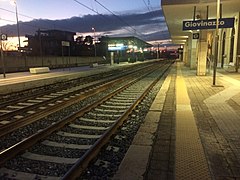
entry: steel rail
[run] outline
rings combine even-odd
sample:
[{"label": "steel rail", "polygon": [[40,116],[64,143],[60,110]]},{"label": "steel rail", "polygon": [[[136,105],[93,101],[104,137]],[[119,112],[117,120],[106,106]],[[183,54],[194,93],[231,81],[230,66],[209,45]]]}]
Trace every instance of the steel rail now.
[{"label": "steel rail", "polygon": [[103,146],[105,146],[116,132],[119,127],[127,120],[129,116],[136,107],[145,97],[156,84],[161,78],[164,74],[169,68],[171,66],[168,66],[157,79],[152,82],[151,84],[142,94],[129,108],[121,117],[119,117],[117,121],[101,136],[101,138],[96,141],[91,147],[72,167],[64,176],[62,179],[65,180],[73,180],[78,178],[84,171],[88,166],[88,165],[98,154]]},{"label": "steel rail", "polygon": [[[7,101],[3,102],[0,103],[0,108],[13,104],[15,104],[22,101],[27,100],[31,98],[35,98],[42,95],[49,93],[54,93],[59,91],[62,90],[66,89],[64,85],[64,87],[61,87],[63,86],[52,89],[45,89],[44,92],[37,92],[31,95],[29,95],[26,97],[18,97],[12,100]],[[110,72],[104,72],[99,74],[95,74],[83,77],[73,79],[65,81],[57,82],[46,86],[47,87],[51,86],[55,86],[59,84],[65,83],[70,83],[74,81],[87,80],[95,77],[100,75],[104,75],[104,78],[113,76],[112,71],[108,71]],[[127,69],[118,69],[122,71],[124,71],[123,72],[128,70],[130,67],[125,68]],[[30,89],[26,90],[20,91],[18,92],[25,92],[30,90],[32,90]],[[32,88],[33,91],[34,90],[36,90],[38,88]],[[9,95],[9,97],[11,93],[7,94],[3,96]],[[46,87],[45,86],[41,86],[40,89],[44,87]],[[143,67],[136,67],[140,69]],[[135,70],[136,71],[139,69]],[[132,72],[127,72],[130,73]],[[110,74],[105,74],[108,73]]]},{"label": "steel rail", "polygon": [[[46,100],[30,106],[24,107],[2,115],[0,115],[1,120],[6,120],[14,116],[15,115],[29,111],[45,105],[55,101],[63,99],[63,98],[71,96],[95,87],[96,86],[100,86],[101,84],[108,83],[109,79],[105,80],[102,80],[102,82],[98,82],[94,84],[84,88],[76,90],[67,94],[64,94],[60,96]],[[22,99],[21,101],[27,100],[32,98],[43,95],[42,96],[49,93],[58,92],[64,89],[65,88],[62,88],[58,91],[54,90],[54,91],[49,90],[49,91],[43,93],[39,93],[35,96],[36,95],[26,98],[26,97]],[[143,69],[144,68],[140,68],[138,69],[134,69],[133,71],[129,72],[128,72],[123,76],[129,75]],[[119,78],[119,75],[115,76],[110,78],[112,78],[110,81],[115,80],[118,78]],[[16,100],[18,101],[14,102],[13,100],[14,104],[15,104],[21,100]],[[3,103],[3,104],[7,105],[11,105],[8,103]],[[29,114],[29,116],[33,117],[33,114]],[[124,78],[121,74],[120,76],[120,78]],[[152,65],[150,65],[146,67],[150,67]],[[109,78],[109,77],[111,74],[110,75],[106,77]],[[49,107],[51,108],[49,109],[55,109],[53,108]],[[66,100],[65,103],[63,104],[66,104]],[[1,132],[0,135],[1,137]],[[1,107],[1,103],[0,105]],[[44,111],[43,109],[42,111]],[[4,124],[3,126],[5,126]],[[26,119],[26,116],[25,117]]]},{"label": "steel rail", "polygon": [[[64,118],[64,119],[53,124],[47,128],[44,129],[21,141],[14,145],[0,152],[0,168],[4,165],[7,160],[9,160],[14,157],[18,154],[24,151],[32,146],[39,141],[45,138],[51,134],[55,131],[59,130],[67,124],[73,121],[77,118],[83,115],[88,112],[92,109],[98,106],[109,99],[117,94],[130,86],[138,81],[145,76],[147,75],[145,74],[146,75],[142,75],[131,81],[127,84],[117,89],[113,92],[100,99],[100,100],[81,109],[79,111],[72,114]],[[96,93],[98,93],[97,89],[96,91],[95,89]]]},{"label": "steel rail", "polygon": [[[115,83],[119,83],[126,80],[131,77],[132,74],[129,73],[127,77],[125,76],[118,79],[113,79],[113,80],[109,82],[105,82],[105,84],[100,83],[90,86],[80,90],[83,91],[93,88],[93,89],[86,92],[81,96],[75,98],[68,101],[65,101],[61,103],[55,104],[54,106],[50,107],[45,110],[42,110],[37,113],[33,114],[30,115],[12,122],[11,123],[0,126],[0,137],[1,137],[14,131],[20,128],[43,118],[51,114],[69,106],[87,98],[96,95],[96,94],[108,89],[110,87]],[[41,105],[52,102],[54,100],[50,100],[40,103]],[[79,92],[79,89],[78,91],[74,93],[69,93],[71,94],[75,94]],[[95,86],[100,86],[96,89],[94,89]],[[136,73],[138,72],[134,72],[132,73]],[[65,94],[64,97],[66,97]],[[39,105],[36,106],[39,107]]]},{"label": "steel rail", "polygon": [[[12,117],[17,114],[29,111],[45,105],[50,103],[55,102],[58,100],[59,100],[63,99],[72,95],[74,95],[87,90],[97,86],[99,86],[104,83],[107,83],[105,82],[99,82],[97,83],[84,88],[76,90],[77,91],[70,92],[66,94],[61,95],[50,99],[48,100],[43,101],[36,104],[19,109],[16,110],[12,112],[1,115],[0,116],[1,120],[6,120]],[[61,104],[66,104],[66,101],[63,103]],[[31,115],[28,115],[32,117],[32,113]],[[55,92],[57,92],[56,90]],[[59,90],[58,92],[60,92]],[[51,109],[53,109],[52,107]]]}]

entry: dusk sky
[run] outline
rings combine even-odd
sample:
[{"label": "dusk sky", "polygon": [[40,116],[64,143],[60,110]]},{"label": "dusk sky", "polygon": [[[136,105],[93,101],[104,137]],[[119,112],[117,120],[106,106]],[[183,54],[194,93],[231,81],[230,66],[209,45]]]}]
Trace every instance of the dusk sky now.
[{"label": "dusk sky", "polygon": [[[62,19],[69,18],[75,16],[82,16],[88,14],[96,14],[96,13],[86,8],[73,0],[17,0],[17,5],[19,16],[19,20],[24,21],[28,21],[32,18],[38,19],[40,18],[45,19]],[[91,0],[79,0],[77,1],[96,11],[102,14],[109,13],[96,2],[99,2],[112,11],[117,14],[126,13],[134,13],[142,11],[147,11],[149,7],[151,9],[155,9],[155,10],[160,8],[160,0],[97,0],[99,1]],[[4,9],[15,12],[15,8],[12,2],[15,0],[0,0],[0,7],[2,8],[0,17],[7,20],[12,21],[16,20],[15,14],[2,10]],[[1,21],[1,25],[5,24],[10,22]],[[19,14],[22,14],[31,17],[31,18],[27,18]]]},{"label": "dusk sky", "polygon": [[[34,34],[38,28],[53,29],[57,29],[75,31],[83,34],[92,33],[91,27],[94,27],[98,36],[106,35],[125,36],[136,36],[149,42],[155,42],[168,41],[169,37],[161,9],[161,4],[160,0],[17,0],[18,17],[20,24],[20,32],[21,36],[28,34]],[[16,21],[15,8],[13,0],[0,0],[0,24],[3,33],[6,33],[13,37],[16,32]]]}]

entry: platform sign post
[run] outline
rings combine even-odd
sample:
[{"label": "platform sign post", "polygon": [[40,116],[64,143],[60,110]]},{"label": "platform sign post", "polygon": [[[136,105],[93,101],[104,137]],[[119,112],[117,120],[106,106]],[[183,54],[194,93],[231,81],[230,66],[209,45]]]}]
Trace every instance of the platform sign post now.
[{"label": "platform sign post", "polygon": [[[64,61],[64,52],[63,48],[66,47],[68,47],[68,56],[69,56],[67,61],[67,65],[69,68],[69,62],[70,64],[69,60],[70,62],[70,42],[67,41],[63,41],[61,42],[62,46],[62,58],[63,60]],[[63,64],[65,63],[63,62]]]},{"label": "platform sign post", "polygon": [[3,48],[3,43],[2,42],[6,40],[7,40],[7,35],[5,34],[1,34],[0,42],[1,41],[0,43],[1,47],[1,58],[3,73],[3,77],[6,78],[5,65],[4,61]]}]

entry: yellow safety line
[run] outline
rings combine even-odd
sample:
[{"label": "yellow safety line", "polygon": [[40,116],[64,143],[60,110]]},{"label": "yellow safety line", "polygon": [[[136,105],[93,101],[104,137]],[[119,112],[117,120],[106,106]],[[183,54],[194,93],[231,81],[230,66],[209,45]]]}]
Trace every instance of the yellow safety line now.
[{"label": "yellow safety line", "polygon": [[184,79],[181,72],[180,64],[178,62],[177,66],[177,70],[176,89],[176,155],[175,174],[177,180],[182,179],[186,180],[187,179],[211,179],[209,170],[207,162],[201,141],[194,117],[191,107],[190,101]]}]

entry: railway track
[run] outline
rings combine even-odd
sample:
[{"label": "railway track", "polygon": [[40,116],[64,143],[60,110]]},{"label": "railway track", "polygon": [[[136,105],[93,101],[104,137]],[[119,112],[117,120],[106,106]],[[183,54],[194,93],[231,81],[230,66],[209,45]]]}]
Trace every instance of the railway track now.
[{"label": "railway track", "polygon": [[5,106],[20,102],[24,100],[25,99],[34,98],[43,95],[47,93],[52,93],[57,92],[61,90],[65,90],[67,86],[67,88],[77,86],[83,84],[87,84],[85,83],[95,81],[98,79],[102,79],[113,76],[116,76],[116,74],[120,74],[129,73],[130,71],[140,69],[147,64],[152,64],[152,62],[149,62],[144,65],[140,64],[139,64],[132,66],[120,67],[116,69],[114,68],[108,71],[101,72],[101,71],[96,74],[95,73],[87,75],[88,74],[84,74],[74,77],[70,77],[65,80],[62,80],[55,83],[39,87],[28,89],[21,91],[16,92],[7,94],[0,94],[0,109]]},{"label": "railway track", "polygon": [[[0,137],[5,135],[13,131],[40,119],[61,109],[69,106],[102,91],[103,91],[117,83],[121,83],[123,80],[127,80],[126,77],[143,70],[142,66],[140,68],[135,69],[128,72],[123,71],[124,75],[122,74],[113,76],[112,74],[106,75],[105,74],[105,78],[94,80],[90,78],[91,82],[87,81],[79,85],[62,89],[62,87],[59,91],[51,90],[35,94],[29,97],[20,98],[2,103],[0,106]],[[147,65],[144,69],[149,67]]]},{"label": "railway track", "polygon": [[112,92],[101,98],[97,101],[85,107],[42,130],[2,151],[0,154],[0,166],[1,164],[0,174],[2,178],[23,177],[42,178],[47,177],[53,179],[58,179],[62,177],[64,179],[73,179],[77,177],[83,172],[90,162],[97,154],[100,150],[109,140],[116,131],[123,123],[136,107],[139,104],[167,70],[170,66],[169,64],[149,70],[139,77],[139,74],[127,84],[123,85]]}]

